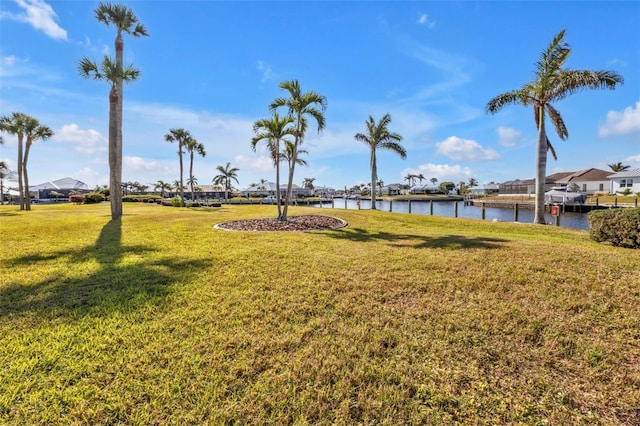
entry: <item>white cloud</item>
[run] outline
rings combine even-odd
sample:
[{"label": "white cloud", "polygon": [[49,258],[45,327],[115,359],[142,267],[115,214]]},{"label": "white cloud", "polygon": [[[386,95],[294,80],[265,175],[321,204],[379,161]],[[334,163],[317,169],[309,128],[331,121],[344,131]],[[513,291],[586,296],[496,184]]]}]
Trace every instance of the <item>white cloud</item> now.
[{"label": "white cloud", "polygon": [[9,12],[3,12],[0,16],[3,19],[10,19],[15,21],[27,23],[33,26],[35,29],[43,31],[46,35],[54,39],[58,39],[67,40],[67,32],[56,23],[57,15],[49,4],[42,0],[16,0],[16,2],[21,9],[23,9],[24,13],[16,14]]},{"label": "white cloud", "polygon": [[625,158],[624,163],[629,163],[637,165],[639,168],[640,166],[640,154],[639,154],[637,155],[636,155]]},{"label": "white cloud", "polygon": [[84,154],[92,154],[100,152],[106,152],[108,147],[107,144],[107,139],[101,135],[98,131],[91,129],[83,130],[76,124],[64,124],[62,128],[56,131],[53,139],[62,142],[69,142],[73,144],[73,148],[78,152]]},{"label": "white cloud", "polygon": [[402,178],[408,174],[423,174],[428,182],[432,178],[438,179],[438,182],[448,181],[457,182],[463,180],[468,180],[473,174],[470,168],[459,165],[440,164],[427,163],[418,166],[418,171],[411,169],[405,169],[402,173]]},{"label": "white cloud", "polygon": [[134,174],[137,172],[152,172],[160,174],[169,173],[173,171],[170,167],[168,167],[162,162],[155,160],[147,159],[136,156],[123,156],[123,175],[129,173]]},{"label": "white cloud", "polygon": [[625,135],[635,133],[640,133],[640,101],[635,103],[635,108],[632,106],[625,108],[623,112],[613,111],[609,111],[607,114],[606,123],[600,126],[599,131],[599,137],[606,137],[620,135]]},{"label": "white cloud", "polygon": [[512,128],[504,127],[498,127],[497,131],[498,137],[498,144],[505,147],[514,147],[519,139],[520,135],[521,135],[521,131]]},{"label": "white cloud", "polygon": [[437,144],[437,153],[447,156],[456,161],[486,161],[499,159],[500,157],[499,153],[494,150],[483,148],[477,141],[460,138],[455,136],[450,136],[445,140]]},{"label": "white cloud", "polygon": [[429,19],[429,15],[425,14],[420,14],[419,18],[417,22],[419,24],[425,26],[430,29],[433,29],[435,26],[435,21]]},{"label": "white cloud", "polygon": [[277,74],[273,72],[272,68],[270,65],[265,62],[261,60],[259,60],[257,64],[257,69],[262,73],[262,77],[261,82],[264,83],[269,80],[271,80],[277,78]]},{"label": "white cloud", "polygon": [[[237,155],[234,159],[234,165],[242,170],[252,170],[262,172],[271,172],[275,170],[274,164],[270,157],[263,156],[255,157],[251,157],[243,155]],[[282,165],[281,169],[284,170],[286,166]]]}]

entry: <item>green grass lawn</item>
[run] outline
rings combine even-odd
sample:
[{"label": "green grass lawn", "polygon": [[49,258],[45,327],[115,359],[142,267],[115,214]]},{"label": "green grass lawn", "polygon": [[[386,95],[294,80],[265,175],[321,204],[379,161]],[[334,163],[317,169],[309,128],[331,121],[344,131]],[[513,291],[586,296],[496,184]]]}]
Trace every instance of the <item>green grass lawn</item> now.
[{"label": "green grass lawn", "polygon": [[640,420],[640,252],[591,242],[587,232],[562,228],[354,210],[325,210],[291,207],[291,215],[329,213],[350,222],[345,229],[311,233],[256,233],[215,230],[212,225],[226,220],[275,216],[275,206],[231,206],[209,209],[189,209],[125,203],[122,222],[110,221],[109,205],[34,205],[32,212],[19,212],[15,206],[0,206],[0,424],[455,424],[637,424]]}]

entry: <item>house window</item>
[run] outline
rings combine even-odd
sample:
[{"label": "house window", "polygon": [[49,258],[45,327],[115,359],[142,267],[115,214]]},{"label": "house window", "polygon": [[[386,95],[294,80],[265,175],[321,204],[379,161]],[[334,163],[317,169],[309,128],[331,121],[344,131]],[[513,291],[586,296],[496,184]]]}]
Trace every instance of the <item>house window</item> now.
[{"label": "house window", "polygon": [[586,192],[587,190],[587,184],[583,184],[582,191],[582,192]]},{"label": "house window", "polygon": [[603,191],[604,189],[604,184],[600,183],[602,184],[599,184],[599,191]]},{"label": "house window", "polygon": [[627,187],[629,188],[633,187],[633,179],[622,179],[620,182],[620,186],[621,188],[625,188]]}]

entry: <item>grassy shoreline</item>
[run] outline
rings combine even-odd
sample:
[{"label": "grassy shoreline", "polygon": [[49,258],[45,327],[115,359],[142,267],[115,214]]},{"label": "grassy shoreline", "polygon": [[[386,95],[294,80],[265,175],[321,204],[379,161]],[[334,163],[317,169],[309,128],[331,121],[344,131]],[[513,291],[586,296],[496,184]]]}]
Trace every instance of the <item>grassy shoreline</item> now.
[{"label": "grassy shoreline", "polygon": [[[275,216],[275,206],[227,206],[211,209],[170,208],[147,204],[125,204],[122,221],[110,221],[108,205],[65,205],[37,206],[30,212],[18,212],[15,206],[0,206],[0,227],[3,237],[0,266],[0,423],[31,424],[275,423],[280,424],[476,424],[480,423],[631,424],[640,418],[637,403],[640,399],[640,310],[640,252],[596,244],[582,231],[553,227],[352,210],[333,210],[329,213],[350,223],[346,229],[312,233],[228,232],[212,229],[213,224],[234,219]],[[291,207],[291,214],[324,214],[313,208]]]}]

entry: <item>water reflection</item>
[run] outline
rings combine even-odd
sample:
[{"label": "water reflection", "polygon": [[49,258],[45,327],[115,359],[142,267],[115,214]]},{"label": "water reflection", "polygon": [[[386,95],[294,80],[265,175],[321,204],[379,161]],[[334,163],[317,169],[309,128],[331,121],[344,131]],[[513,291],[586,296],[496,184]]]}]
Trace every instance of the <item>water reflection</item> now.
[{"label": "water reflection", "polygon": [[[461,218],[482,219],[482,208],[468,205],[461,201],[457,202],[451,201],[419,201],[413,200],[410,205],[412,214],[430,215],[432,208],[434,216],[442,216],[455,217],[457,205],[457,216]],[[567,212],[560,215],[560,226],[575,229],[588,230],[587,213],[575,213]],[[513,222],[515,217],[514,209],[508,208],[495,208],[485,207],[485,220],[495,220],[509,222]],[[361,206],[357,206],[358,201],[353,199],[335,198],[333,202],[333,208],[340,209],[371,209],[371,200],[359,200]],[[376,201],[376,207],[380,210],[401,213],[409,213],[409,203],[405,201]],[[525,223],[533,223],[534,209],[518,208],[518,222]],[[555,219],[549,214],[545,214],[546,223],[555,223]],[[321,208],[331,208],[331,204],[325,204]]]}]

